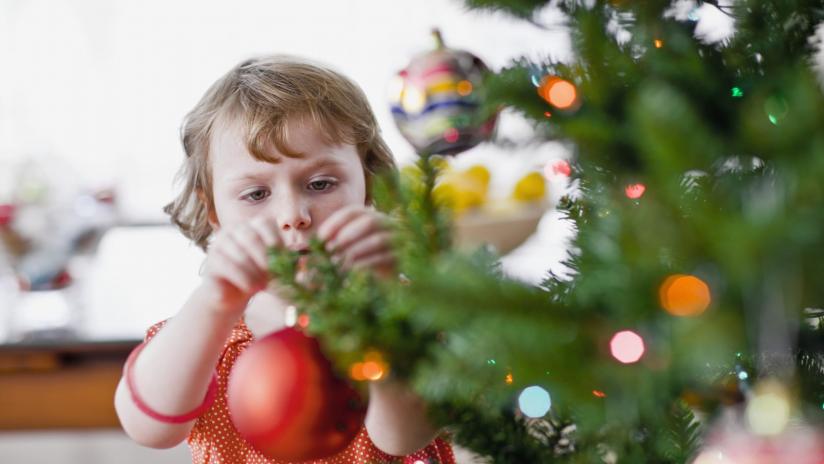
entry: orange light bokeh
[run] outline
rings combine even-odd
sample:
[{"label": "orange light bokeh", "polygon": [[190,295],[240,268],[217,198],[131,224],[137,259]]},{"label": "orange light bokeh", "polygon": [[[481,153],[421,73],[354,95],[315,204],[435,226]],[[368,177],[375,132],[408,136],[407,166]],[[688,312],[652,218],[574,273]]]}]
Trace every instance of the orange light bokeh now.
[{"label": "orange light bokeh", "polygon": [[655,38],[654,43],[655,48],[662,48],[663,46],[663,41],[660,39],[656,39]]},{"label": "orange light bokeh", "polygon": [[511,373],[508,373],[505,378],[505,382],[508,384],[512,384],[513,382],[513,377]]},{"label": "orange light bokeh", "polygon": [[364,354],[364,361],[354,363],[350,368],[350,377],[356,381],[373,380],[371,381],[379,380],[385,377],[389,371],[389,365],[384,361],[380,352],[371,350]]},{"label": "orange light bokeh", "polygon": [[363,372],[363,363],[357,362],[352,365],[350,369],[350,377],[357,381],[361,381],[366,379]]},{"label": "orange light bokeh", "polygon": [[367,361],[362,364],[362,371],[365,378],[371,380],[377,380],[381,379],[385,375],[385,371],[382,364],[376,361]]},{"label": "orange light bokeh", "polygon": [[709,306],[711,302],[711,296],[709,287],[705,282],[695,276],[689,275],[675,274],[666,278],[659,288],[660,303],[666,311],[675,316],[696,316],[702,314]]},{"label": "orange light bokeh", "polygon": [[560,109],[568,109],[574,106],[577,102],[577,90],[574,84],[570,82],[557,77],[545,77],[542,81],[538,89],[539,95],[550,104]]}]

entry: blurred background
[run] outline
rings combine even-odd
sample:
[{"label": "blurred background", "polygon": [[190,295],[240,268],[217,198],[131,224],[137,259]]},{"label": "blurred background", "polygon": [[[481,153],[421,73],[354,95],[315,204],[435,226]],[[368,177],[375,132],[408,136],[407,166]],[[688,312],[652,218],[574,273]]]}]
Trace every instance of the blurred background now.
[{"label": "blurred background", "polygon": [[[279,2],[260,0],[217,1],[39,0],[0,0],[0,240],[0,462],[184,462],[189,459],[184,445],[167,452],[144,449],[132,444],[120,431],[110,403],[124,358],[151,324],[173,315],[196,283],[203,254],[170,226],[161,209],[175,194],[174,178],[183,156],[177,132],[183,117],[212,82],[241,60],[257,54],[288,53],[326,62],[363,86],[400,165],[412,161],[414,153],[393,122],[386,94],[393,76],[415,55],[432,49],[431,28],[439,27],[448,46],[473,52],[495,71],[519,55],[565,59],[570,53],[570,39],[557,12],[548,8],[532,25],[489,13],[468,12],[455,0],[380,1],[376,0]],[[503,112],[494,140],[463,153],[453,161],[457,167],[481,164],[493,172],[493,194],[504,198],[517,180],[571,155],[562,142],[533,142],[533,128],[516,114]],[[573,188],[558,170],[546,174],[548,206],[533,235],[502,259],[507,273],[538,283],[547,271],[564,274],[565,243],[573,231],[551,208],[551,203]],[[726,26],[716,18],[703,18],[705,31],[723,35]]]}]

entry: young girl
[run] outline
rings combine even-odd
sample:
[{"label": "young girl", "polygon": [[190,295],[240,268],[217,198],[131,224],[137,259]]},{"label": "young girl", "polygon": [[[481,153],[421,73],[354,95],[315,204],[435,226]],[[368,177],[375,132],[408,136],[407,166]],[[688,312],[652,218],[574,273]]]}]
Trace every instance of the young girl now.
[{"label": "young girl", "polygon": [[[116,411],[127,434],[141,445],[159,448],[172,447],[187,438],[195,463],[271,463],[238,434],[228,417],[226,391],[229,373],[238,355],[256,339],[283,327],[288,302],[281,297],[267,272],[266,251],[271,246],[305,251],[312,236],[322,239],[344,269],[365,268],[387,277],[392,276],[394,261],[384,218],[370,207],[369,181],[377,172],[394,167],[391,153],[380,136],[376,120],[362,91],[347,78],[325,67],[288,57],[276,56],[244,61],[216,82],[187,117],[181,130],[186,159],[181,174],[186,179],[182,194],[165,208],[182,232],[207,252],[202,281],[175,316],[150,328],[145,343],[132,355],[115,394]],[[402,384],[388,379],[369,384],[369,403],[364,426],[354,441],[341,453],[318,463],[454,463],[450,447],[426,419],[424,403]]]}]

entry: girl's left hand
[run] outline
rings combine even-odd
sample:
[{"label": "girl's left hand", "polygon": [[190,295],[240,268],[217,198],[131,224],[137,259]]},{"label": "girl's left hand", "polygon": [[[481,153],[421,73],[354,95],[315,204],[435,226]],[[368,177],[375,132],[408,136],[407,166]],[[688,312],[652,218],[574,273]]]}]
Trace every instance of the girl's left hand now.
[{"label": "girl's left hand", "polygon": [[320,227],[318,231],[318,238],[326,243],[326,248],[343,270],[359,269],[371,269],[381,277],[391,277],[395,272],[395,258],[391,241],[392,236],[389,227],[389,217],[369,207],[360,205],[346,207],[333,213]]}]

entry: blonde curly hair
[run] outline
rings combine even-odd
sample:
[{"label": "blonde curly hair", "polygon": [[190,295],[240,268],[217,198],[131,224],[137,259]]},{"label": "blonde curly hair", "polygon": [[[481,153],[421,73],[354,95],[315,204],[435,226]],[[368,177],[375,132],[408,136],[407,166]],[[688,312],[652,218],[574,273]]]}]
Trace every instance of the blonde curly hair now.
[{"label": "blonde curly hair", "polygon": [[325,66],[302,59],[284,55],[272,55],[243,61],[214,83],[185,118],[180,131],[186,157],[178,175],[183,184],[182,192],[163,209],[184,234],[205,251],[212,231],[208,216],[214,207],[209,157],[210,143],[220,121],[232,121],[240,126],[249,154],[261,161],[278,162],[265,147],[273,146],[284,156],[302,156],[288,147],[288,122],[298,120],[307,120],[315,124],[330,145],[347,143],[355,146],[360,156],[368,186],[374,175],[395,167],[392,153],[382,138],[376,119],[363,91],[347,77]]}]

